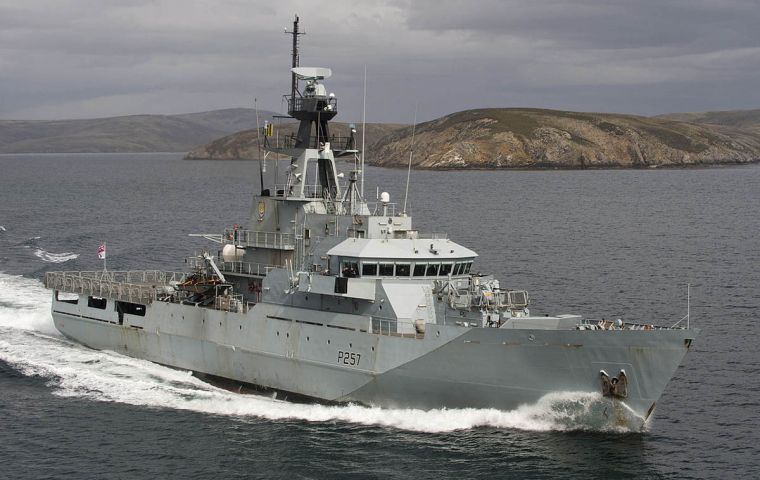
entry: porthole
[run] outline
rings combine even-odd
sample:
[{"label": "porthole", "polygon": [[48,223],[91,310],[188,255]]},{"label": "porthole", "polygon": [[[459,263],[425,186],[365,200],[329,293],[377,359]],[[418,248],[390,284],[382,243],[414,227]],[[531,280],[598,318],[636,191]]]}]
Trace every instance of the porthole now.
[{"label": "porthole", "polygon": [[277,337],[278,336],[280,335],[278,330],[276,333]]},{"label": "porthole", "polygon": [[352,343],[349,343],[349,348],[352,348]]},{"label": "porthole", "polygon": [[307,337],[307,341],[310,341],[310,337],[308,335]]},{"label": "porthole", "polygon": [[375,351],[375,347],[373,345],[371,348],[373,352]]},{"label": "porthole", "polygon": [[286,338],[289,338],[289,333],[286,333]]},{"label": "porthole", "polygon": [[242,330],[242,325],[241,326],[240,324],[239,329]]},{"label": "porthole", "polygon": [[327,342],[328,345],[332,342],[328,339]]}]

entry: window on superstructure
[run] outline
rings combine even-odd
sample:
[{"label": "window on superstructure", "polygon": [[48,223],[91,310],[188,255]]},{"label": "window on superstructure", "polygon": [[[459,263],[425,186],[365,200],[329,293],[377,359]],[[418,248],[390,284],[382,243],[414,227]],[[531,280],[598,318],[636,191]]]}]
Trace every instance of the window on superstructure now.
[{"label": "window on superstructure", "polygon": [[421,277],[425,276],[425,274],[427,266],[425,263],[415,263],[413,274],[414,277]]},{"label": "window on superstructure", "polygon": [[470,271],[472,264],[472,262],[466,262],[464,265],[463,274],[468,274]]},{"label": "window on superstructure", "polygon": [[342,275],[344,277],[353,278],[359,276],[358,262],[343,262]]},{"label": "window on superstructure", "polygon": [[463,268],[463,264],[460,262],[459,262],[455,264],[454,271],[453,275],[460,275],[462,272]]},{"label": "window on superstructure", "polygon": [[396,276],[401,277],[406,277],[410,276],[411,271],[411,267],[410,264],[397,264],[396,267]]},{"label": "window on superstructure", "polygon": [[66,292],[61,292],[56,289],[55,294],[56,301],[72,304],[77,304],[79,299],[79,296],[80,295]]},{"label": "window on superstructure", "polygon": [[385,264],[381,263],[380,265],[379,263],[379,275],[382,276],[393,276],[394,274],[394,265],[392,264]]},{"label": "window on superstructure", "polygon": [[438,271],[440,264],[431,264],[433,263],[427,265],[426,276],[436,276],[438,275]]},{"label": "window on superstructure", "polygon": [[363,263],[362,266],[362,276],[377,276],[378,266],[376,263]]},{"label": "window on superstructure", "polygon": [[139,316],[145,316],[146,312],[146,306],[141,304],[137,304],[128,302],[116,301],[116,309],[121,313]]},{"label": "window on superstructure", "polygon": [[442,263],[439,272],[440,277],[441,276],[446,276],[451,272],[453,264],[449,263]]},{"label": "window on superstructure", "polygon": [[88,307],[100,309],[105,309],[107,304],[107,299],[99,297],[88,296]]}]

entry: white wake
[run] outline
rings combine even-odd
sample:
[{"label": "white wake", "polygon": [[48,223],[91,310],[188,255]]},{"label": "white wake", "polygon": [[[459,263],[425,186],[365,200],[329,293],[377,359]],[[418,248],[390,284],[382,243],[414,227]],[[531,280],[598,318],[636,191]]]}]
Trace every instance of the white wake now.
[{"label": "white wake", "polygon": [[79,254],[74,253],[70,252],[58,253],[51,253],[42,249],[37,248],[33,254],[45,262],[54,263],[61,263],[78,258]]},{"label": "white wake", "polygon": [[443,432],[480,427],[493,427],[537,431],[588,430],[629,431],[625,427],[609,421],[608,404],[599,394],[576,392],[560,392],[547,395],[534,404],[523,406],[511,411],[488,409],[444,409],[427,411],[411,409],[386,409],[354,405],[332,406],[313,404],[296,404],[256,395],[237,394],[210,385],[194,377],[188,372],[176,370],[109,352],[91,350],[62,338],[55,330],[49,311],[51,294],[36,280],[0,273],[0,359],[27,375],[44,377],[56,395],[162,408],[189,410],[219,415],[263,418],[272,420],[295,419],[312,422],[326,422],[335,421],[388,427],[421,432]]}]

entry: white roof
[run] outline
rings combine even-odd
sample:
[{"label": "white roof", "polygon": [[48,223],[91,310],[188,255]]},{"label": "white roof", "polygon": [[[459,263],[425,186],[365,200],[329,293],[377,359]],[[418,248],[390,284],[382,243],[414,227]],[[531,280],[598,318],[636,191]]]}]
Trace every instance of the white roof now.
[{"label": "white roof", "polygon": [[328,255],[347,257],[409,260],[447,260],[470,259],[478,256],[475,252],[447,239],[382,239],[348,238],[328,251]]},{"label": "white roof", "polygon": [[425,286],[429,288],[429,284],[416,283],[412,283],[408,281],[396,282],[383,280],[383,287],[397,317],[408,321],[414,319],[415,314],[419,308],[419,305],[425,303]]}]

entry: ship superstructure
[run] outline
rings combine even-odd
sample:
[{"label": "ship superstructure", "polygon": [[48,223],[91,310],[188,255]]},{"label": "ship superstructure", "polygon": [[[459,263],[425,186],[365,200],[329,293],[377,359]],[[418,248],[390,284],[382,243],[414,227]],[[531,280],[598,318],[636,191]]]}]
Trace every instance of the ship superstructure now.
[{"label": "ship superstructure", "polygon": [[648,322],[590,321],[577,315],[531,316],[527,291],[503,289],[496,277],[472,273],[477,253],[439,234],[425,234],[413,228],[412,217],[397,209],[385,192],[374,202],[365,201],[360,183],[362,167],[339,174],[335,158],[358,154],[353,131],[344,139],[330,134],[329,122],[338,114],[337,98],[323,84],[332,74],[328,68],[300,67],[298,51],[298,17],[293,24],[292,82],[287,114],[300,123],[296,133],[288,137],[270,136],[271,126],[263,128],[264,148],[271,154],[272,182],[265,182],[261,160],[261,181],[246,225],[203,236],[217,243],[216,251],[190,257],[190,272],[48,272],[45,282],[53,291],[53,317],[57,328],[66,336],[93,348],[112,350],[170,366],[320,400],[415,408],[465,407],[510,409],[556,391],[598,392],[625,405],[644,422],[697,334],[693,329],[655,327]]}]

